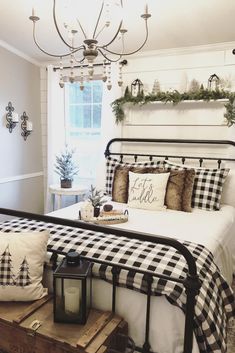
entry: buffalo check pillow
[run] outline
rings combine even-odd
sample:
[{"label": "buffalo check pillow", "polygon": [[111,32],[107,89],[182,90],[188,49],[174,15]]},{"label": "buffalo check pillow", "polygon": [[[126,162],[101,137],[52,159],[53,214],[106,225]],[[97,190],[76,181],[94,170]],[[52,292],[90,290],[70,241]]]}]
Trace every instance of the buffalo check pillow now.
[{"label": "buffalo check pillow", "polygon": [[134,163],[128,162],[123,162],[114,158],[110,157],[106,157],[106,193],[111,196],[112,194],[113,181],[114,177],[115,169],[119,166],[123,166],[131,168],[134,167],[140,168],[153,167],[163,167],[163,161],[148,161],[132,162]]},{"label": "buffalo check pillow", "polygon": [[[222,191],[224,182],[229,172],[228,168],[219,169],[199,168],[194,168],[195,172],[195,176],[192,197],[192,207],[201,209],[210,210],[219,210],[220,206]],[[174,170],[191,169],[193,168],[183,165],[178,165],[172,162],[168,161],[164,161],[164,168],[167,170]]]}]

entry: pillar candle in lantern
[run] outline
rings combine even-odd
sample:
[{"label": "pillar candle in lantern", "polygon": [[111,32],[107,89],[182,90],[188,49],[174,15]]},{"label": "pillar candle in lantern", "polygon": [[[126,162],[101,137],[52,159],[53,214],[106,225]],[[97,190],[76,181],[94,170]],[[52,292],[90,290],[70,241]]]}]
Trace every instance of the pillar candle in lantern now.
[{"label": "pillar candle in lantern", "polygon": [[79,288],[75,287],[67,287],[69,288],[65,289],[65,312],[69,314],[75,314],[79,313],[80,305],[80,299]]}]

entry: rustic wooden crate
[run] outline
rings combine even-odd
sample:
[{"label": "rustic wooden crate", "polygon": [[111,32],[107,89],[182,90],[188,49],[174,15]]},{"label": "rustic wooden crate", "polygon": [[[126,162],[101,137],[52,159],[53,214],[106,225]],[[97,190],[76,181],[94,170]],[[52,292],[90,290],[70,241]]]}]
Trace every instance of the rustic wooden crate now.
[{"label": "rustic wooden crate", "polygon": [[[123,350],[123,347],[118,347],[116,343],[121,341],[116,337],[120,334],[126,335],[128,330],[128,325],[123,319],[109,312],[104,312],[92,309],[89,315],[86,325],[54,323],[53,318],[53,303],[51,297],[47,297],[32,303],[16,302],[0,302],[0,349],[9,353],[105,353],[111,348],[117,350]],[[39,320],[42,324],[36,331],[30,328],[31,323],[35,320]]]}]

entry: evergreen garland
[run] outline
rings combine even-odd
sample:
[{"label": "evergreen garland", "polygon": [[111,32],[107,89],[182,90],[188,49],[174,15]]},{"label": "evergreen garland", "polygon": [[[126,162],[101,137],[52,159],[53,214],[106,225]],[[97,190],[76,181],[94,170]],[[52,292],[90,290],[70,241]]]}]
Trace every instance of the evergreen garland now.
[{"label": "evergreen garland", "polygon": [[205,89],[202,84],[198,91],[192,91],[181,93],[178,90],[162,92],[161,91],[154,94],[150,93],[148,95],[144,96],[143,92],[139,95],[137,97],[133,97],[129,91],[128,87],[126,88],[124,96],[117,99],[111,103],[113,113],[115,114],[116,122],[117,124],[125,119],[124,108],[124,104],[129,103],[134,105],[138,104],[143,105],[149,103],[158,101],[166,103],[171,101],[175,106],[182,101],[196,100],[194,101],[202,100],[207,102],[212,100],[225,99],[229,99],[229,101],[224,105],[226,109],[226,113],[224,115],[227,121],[227,124],[230,128],[235,122],[235,108],[234,104],[235,98],[235,93],[219,89],[213,90]]}]

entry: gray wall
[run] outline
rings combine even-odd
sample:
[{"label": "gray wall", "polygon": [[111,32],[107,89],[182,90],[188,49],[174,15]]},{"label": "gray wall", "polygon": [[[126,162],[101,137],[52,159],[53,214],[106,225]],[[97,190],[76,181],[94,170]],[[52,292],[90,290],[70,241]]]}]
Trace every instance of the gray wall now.
[{"label": "gray wall", "polygon": [[[0,126],[0,207],[4,207],[40,213],[43,213],[43,175],[28,177],[26,175],[42,172],[41,135],[40,112],[40,68],[4,48],[0,48],[0,115],[1,119]],[[10,100],[19,116],[25,111],[29,118],[33,123],[33,132],[25,142],[21,135],[21,123],[19,122],[11,134],[6,127],[5,108]],[[12,176],[20,180],[11,181]]]}]

